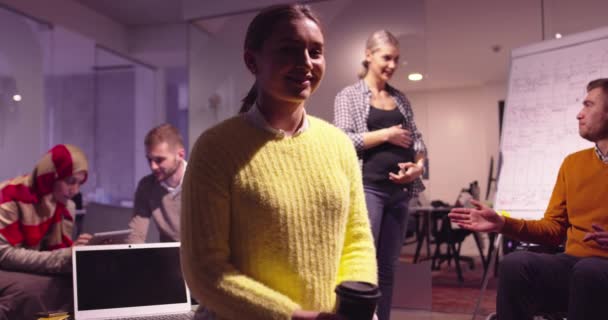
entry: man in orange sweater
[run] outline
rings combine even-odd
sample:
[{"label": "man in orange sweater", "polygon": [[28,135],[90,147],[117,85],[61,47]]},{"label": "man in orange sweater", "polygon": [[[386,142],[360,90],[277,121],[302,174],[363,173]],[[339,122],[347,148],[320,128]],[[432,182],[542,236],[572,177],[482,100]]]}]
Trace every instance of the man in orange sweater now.
[{"label": "man in orange sweater", "polygon": [[453,222],[466,229],[484,232],[499,232],[522,241],[550,245],[560,245],[566,240],[565,253],[555,255],[526,252],[517,252],[506,256],[501,264],[497,304],[497,315],[500,320],[520,320],[533,319],[533,315],[542,312],[553,312],[568,311],[568,320],[594,319],[604,318],[608,313],[608,302],[605,295],[608,290],[608,197],[608,78],[593,80],[587,85],[587,94],[577,118],[581,137],[595,143],[595,147],[567,155],[562,164],[547,209],[542,220],[530,221],[514,219],[498,214],[493,210],[476,201],[474,209],[462,208],[453,209],[449,215]]}]

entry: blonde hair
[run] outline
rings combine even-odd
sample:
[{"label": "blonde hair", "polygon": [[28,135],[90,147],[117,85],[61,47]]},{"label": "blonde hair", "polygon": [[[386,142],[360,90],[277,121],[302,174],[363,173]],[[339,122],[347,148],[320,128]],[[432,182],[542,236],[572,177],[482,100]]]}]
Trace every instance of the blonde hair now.
[{"label": "blonde hair", "polygon": [[[370,35],[366,42],[366,54],[368,51],[372,53],[379,49],[380,47],[388,45],[393,46],[397,48],[399,47],[399,43],[396,37],[392,33],[387,30],[382,29],[374,32]],[[364,59],[362,62],[363,69],[358,73],[358,78],[364,78],[368,72],[369,66],[368,61]]]}]

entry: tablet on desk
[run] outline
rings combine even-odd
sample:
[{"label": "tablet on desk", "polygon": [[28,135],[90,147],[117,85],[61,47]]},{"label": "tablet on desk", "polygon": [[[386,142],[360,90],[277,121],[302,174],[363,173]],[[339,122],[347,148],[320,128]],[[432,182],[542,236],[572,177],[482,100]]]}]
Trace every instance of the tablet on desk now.
[{"label": "tablet on desk", "polygon": [[127,242],[127,238],[131,233],[131,229],[127,229],[123,230],[112,231],[106,232],[94,233],[92,238],[89,240],[88,245],[92,245],[115,244],[122,244]]}]

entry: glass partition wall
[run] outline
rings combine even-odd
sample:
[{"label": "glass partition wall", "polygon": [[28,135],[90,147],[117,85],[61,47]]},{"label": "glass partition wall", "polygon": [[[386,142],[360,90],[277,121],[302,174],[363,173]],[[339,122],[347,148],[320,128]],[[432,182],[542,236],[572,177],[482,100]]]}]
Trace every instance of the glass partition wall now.
[{"label": "glass partition wall", "polygon": [[40,156],[47,149],[47,142],[44,133],[46,129],[45,120],[45,103],[44,76],[50,69],[52,35],[53,29],[51,25],[25,17],[0,7],[0,65],[0,153],[2,157],[0,169],[0,180],[30,172]]},{"label": "glass partition wall", "polygon": [[0,154],[4,155],[0,169],[0,180],[31,172],[38,158],[55,144],[67,143],[76,145],[83,149],[89,160],[90,170],[87,183],[83,185],[82,190],[85,200],[120,205],[129,205],[138,180],[149,172],[143,144],[144,137],[148,130],[163,121],[165,117],[157,100],[157,68],[99,46],[91,39],[72,31],[27,17],[0,7],[0,40],[3,44],[0,48]]},{"label": "glass partition wall", "polygon": [[94,134],[96,142],[95,159],[97,165],[95,171],[97,182],[93,197],[98,202],[128,205],[139,180],[149,172],[143,144],[145,133],[158,123],[159,113],[155,99],[156,83],[156,68],[139,62],[97,45],[94,52],[95,59],[94,74],[94,105],[95,119]]}]

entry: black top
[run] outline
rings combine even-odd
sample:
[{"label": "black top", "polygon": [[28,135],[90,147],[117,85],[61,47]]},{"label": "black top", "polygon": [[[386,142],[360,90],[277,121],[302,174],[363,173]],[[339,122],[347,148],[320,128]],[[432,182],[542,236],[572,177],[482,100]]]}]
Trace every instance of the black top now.
[{"label": "black top", "polygon": [[[380,187],[398,188],[401,187],[388,179],[389,172],[397,173],[399,170],[398,163],[403,162],[413,162],[415,157],[415,152],[412,146],[408,149],[386,142],[366,150],[363,153],[363,181],[365,185]],[[367,121],[368,130],[373,131],[390,127],[395,125],[404,124],[405,118],[397,108],[390,110],[383,110],[370,106],[369,115]]]}]

